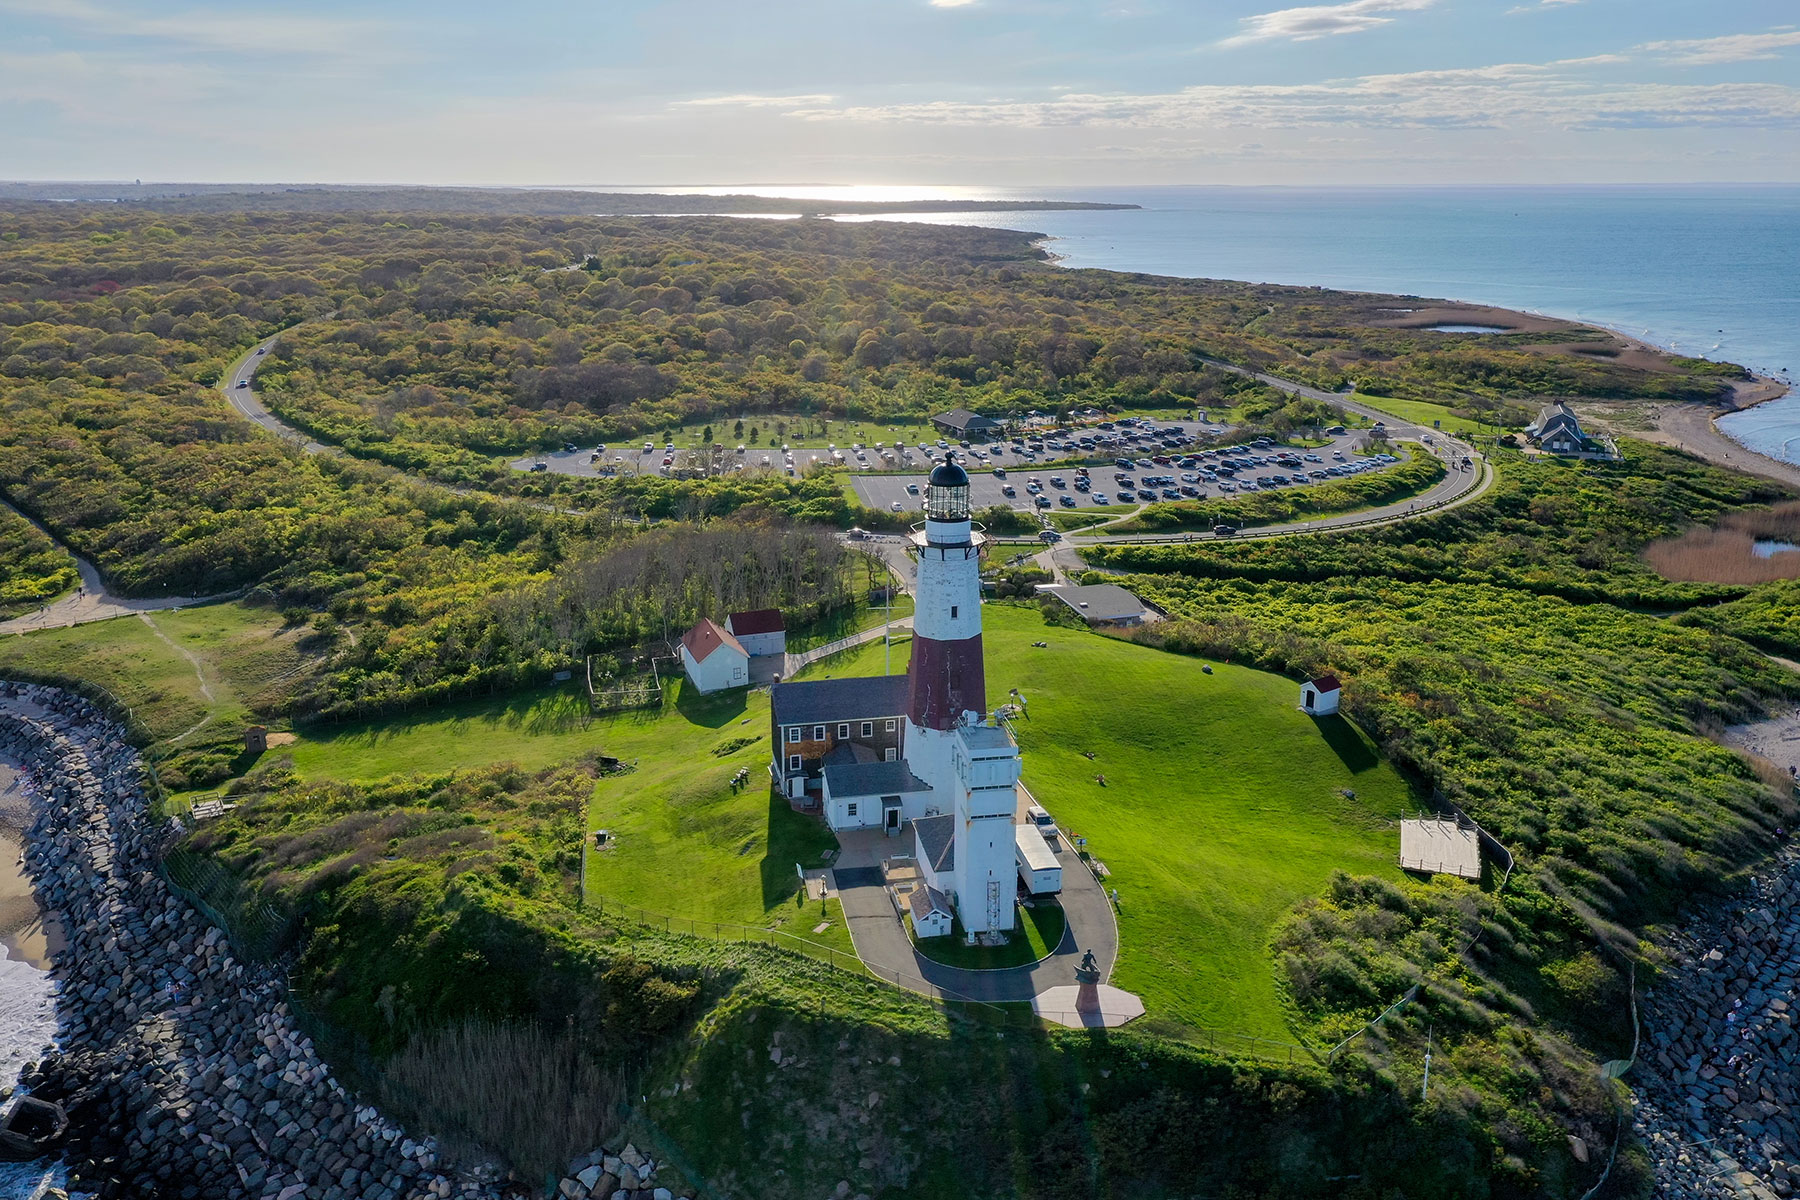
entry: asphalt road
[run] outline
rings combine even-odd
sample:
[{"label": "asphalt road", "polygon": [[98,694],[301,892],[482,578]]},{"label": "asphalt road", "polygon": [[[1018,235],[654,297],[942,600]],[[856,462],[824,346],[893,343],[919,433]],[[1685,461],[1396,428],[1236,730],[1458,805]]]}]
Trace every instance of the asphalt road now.
[{"label": "asphalt road", "polygon": [[220,384],[221,390],[236,411],[251,422],[280,437],[296,442],[310,455],[337,449],[314,440],[302,431],[284,423],[261,404],[250,385],[269,348],[278,340],[279,334],[262,341],[233,365]]},{"label": "asphalt road", "polygon": [[934,988],[950,994],[951,998],[996,1003],[1027,1001],[1049,988],[1076,984],[1075,969],[1085,952],[1092,949],[1103,980],[1109,978],[1118,954],[1118,929],[1105,890],[1062,839],[1055,848],[1062,868],[1063,890],[1059,898],[1068,924],[1061,942],[1053,953],[1036,964],[995,970],[969,970],[943,966],[916,952],[875,867],[846,867],[834,871],[834,882],[859,959],[876,975],[908,989],[928,993]]}]

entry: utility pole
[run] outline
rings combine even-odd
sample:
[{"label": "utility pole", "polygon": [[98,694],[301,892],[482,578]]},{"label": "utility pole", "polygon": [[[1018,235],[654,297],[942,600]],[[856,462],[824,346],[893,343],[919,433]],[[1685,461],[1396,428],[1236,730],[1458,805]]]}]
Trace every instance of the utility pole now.
[{"label": "utility pole", "polygon": [[1425,1101],[1429,1083],[1429,1076],[1432,1053],[1432,1031],[1428,1026],[1428,1045],[1424,1061],[1424,1068],[1421,1092],[1421,1103]]}]

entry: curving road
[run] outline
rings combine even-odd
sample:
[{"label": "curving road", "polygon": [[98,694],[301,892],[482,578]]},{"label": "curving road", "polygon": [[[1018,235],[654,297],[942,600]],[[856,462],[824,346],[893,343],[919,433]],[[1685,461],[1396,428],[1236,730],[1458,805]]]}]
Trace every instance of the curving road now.
[{"label": "curving road", "polygon": [[241,416],[274,435],[296,443],[308,454],[338,453],[338,448],[317,441],[302,431],[283,422],[263,406],[250,385],[253,376],[264,360],[268,351],[282,335],[276,334],[256,345],[232,365],[220,382],[219,387],[231,405]]},{"label": "curving road", "polygon": [[1075,969],[1085,951],[1093,950],[1103,980],[1109,979],[1118,955],[1119,938],[1117,924],[1105,889],[1062,839],[1055,846],[1065,885],[1059,899],[1068,922],[1061,942],[1051,954],[1037,963],[995,970],[972,970],[945,966],[924,957],[913,947],[882,879],[879,861],[894,845],[875,830],[871,837],[839,834],[843,850],[833,873],[834,884],[858,956],[876,976],[910,990],[955,1000],[1000,1003],[1027,1002],[1052,987],[1076,985]]},{"label": "curving road", "polygon": [[42,606],[38,611],[0,622],[0,634],[22,634],[39,630],[67,627],[124,616],[178,608],[209,601],[221,597],[196,597],[126,598],[110,592],[103,578],[93,564],[73,551],[40,522],[1,499],[0,507],[24,519],[49,538],[75,562],[81,582],[75,592]]}]

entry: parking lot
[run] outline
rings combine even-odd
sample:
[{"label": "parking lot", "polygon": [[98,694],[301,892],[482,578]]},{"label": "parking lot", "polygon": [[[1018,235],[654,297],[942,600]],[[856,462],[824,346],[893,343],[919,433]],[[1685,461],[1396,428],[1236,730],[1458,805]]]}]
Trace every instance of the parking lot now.
[{"label": "parking lot", "polygon": [[[1221,424],[1191,421],[1121,422],[1109,430],[1089,426],[1073,432],[1024,436],[1017,439],[937,439],[931,442],[858,444],[851,443],[814,447],[745,447],[743,454],[727,452],[726,461],[741,469],[792,469],[798,475],[818,463],[834,463],[854,472],[894,471],[915,468],[925,471],[947,451],[956,451],[962,461],[974,470],[996,465],[1008,470],[1049,461],[1104,453],[1120,456],[1147,453],[1165,439],[1184,442],[1202,434],[1219,435],[1227,431]],[[645,441],[596,447],[590,445],[524,457],[509,464],[517,471],[532,471],[540,461],[550,473],[594,477],[610,472],[621,474],[658,473],[675,464],[685,447],[663,442]],[[1093,445],[1081,446],[1083,438]]]},{"label": "parking lot", "polygon": [[[1152,462],[1148,452],[1121,452],[1115,457],[1132,460],[1134,467],[1125,470],[1114,462],[1089,466],[1085,481],[1071,468],[1001,466],[1001,472],[981,471],[982,464],[959,457],[971,470],[971,502],[976,509],[1002,505],[1025,511],[1065,511],[1119,504],[1136,505],[1153,501],[1207,499],[1318,483],[1397,465],[1398,457],[1385,461],[1352,453],[1357,434],[1344,434],[1322,447],[1306,449],[1244,447],[1185,453],[1156,449],[1153,455],[1167,459],[1167,465]],[[927,471],[922,464],[917,474],[855,475],[850,482],[866,506],[891,511],[920,509]],[[1299,466],[1280,465],[1279,456]]]}]

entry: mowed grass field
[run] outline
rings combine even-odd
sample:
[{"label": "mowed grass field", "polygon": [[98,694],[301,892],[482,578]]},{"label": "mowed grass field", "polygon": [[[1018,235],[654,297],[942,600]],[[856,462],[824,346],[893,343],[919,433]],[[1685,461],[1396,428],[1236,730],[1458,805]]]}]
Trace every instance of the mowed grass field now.
[{"label": "mowed grass field", "polygon": [[[567,686],[505,699],[445,706],[417,716],[332,726],[308,726],[285,751],[302,775],[353,780],[468,767],[503,760],[536,769],[591,753],[613,756],[635,768],[597,782],[587,828],[611,832],[610,848],[589,851],[587,881],[591,902],[619,902],[676,918],[774,928],[853,954],[837,905],[801,904],[795,864],[818,866],[836,842],[820,823],[794,812],[769,789],[768,695],[740,690],[707,696],[689,693],[677,679],[663,708],[591,717],[580,688]],[[741,769],[748,769],[747,783],[734,787],[730,780]]]},{"label": "mowed grass field", "polygon": [[[1121,956],[1112,981],[1144,996],[1153,1024],[1198,1025],[1278,1039],[1288,1036],[1267,938],[1295,902],[1320,892],[1333,869],[1397,877],[1397,820],[1413,803],[1407,784],[1348,722],[1308,718],[1297,710],[1298,684],[1280,676],[1171,654],[1082,630],[1047,624],[1035,606],[988,605],[984,610],[989,702],[998,703],[1016,686],[1027,700],[1029,717],[1015,723],[1024,756],[1026,785],[1066,829],[1085,836],[1120,893]],[[776,928],[847,950],[841,919],[830,907],[799,902],[795,864],[817,866],[834,841],[818,822],[796,815],[767,788],[768,698],[753,692],[690,697],[677,683],[663,709],[589,718],[582,692],[569,687],[356,725],[309,727],[287,752],[303,775],[356,779],[509,760],[537,768],[595,751],[636,763],[636,770],[597,783],[588,828],[609,828],[617,844],[588,856],[589,895],[691,920]],[[878,642],[815,666],[806,677],[875,675],[884,669]],[[905,669],[911,644],[896,643],[892,669]],[[750,772],[744,787],[730,784],[740,767]]]},{"label": "mowed grass field", "polygon": [[1411,805],[1410,787],[1361,732],[1339,718],[1317,720],[1298,711],[1299,684],[1269,673],[1197,660],[1078,630],[1046,626],[1036,610],[990,605],[984,612],[989,704],[1018,687],[1030,715],[1014,724],[1023,754],[1025,784],[1065,831],[1088,838],[1088,850],[1112,872],[1107,884],[1119,890],[1120,957],[1111,982],[1142,995],[1151,1016],[1274,1038],[1288,1037],[1267,942],[1274,925],[1298,900],[1320,892],[1333,869],[1397,877],[1398,819]]}]

